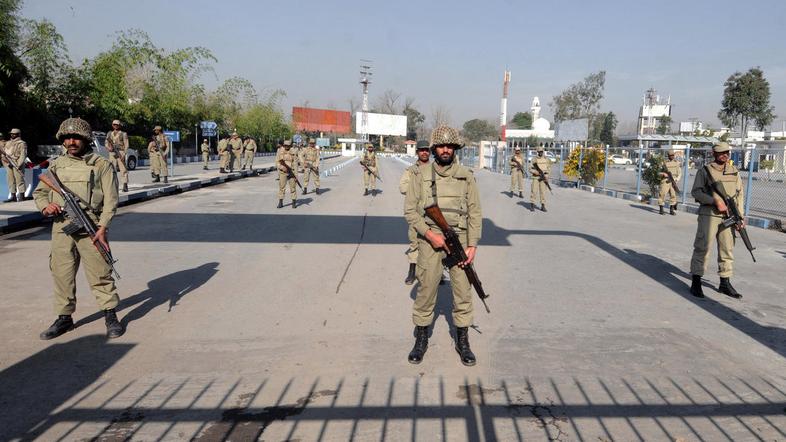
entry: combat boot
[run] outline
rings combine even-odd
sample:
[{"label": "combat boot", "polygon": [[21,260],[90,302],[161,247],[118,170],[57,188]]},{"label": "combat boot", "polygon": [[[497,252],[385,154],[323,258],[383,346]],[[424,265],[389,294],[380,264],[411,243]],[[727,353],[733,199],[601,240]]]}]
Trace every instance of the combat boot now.
[{"label": "combat boot", "polygon": [[242,166],[240,170],[242,171],[245,170],[245,166]]},{"label": "combat boot", "polygon": [[411,351],[408,356],[408,361],[413,364],[419,364],[422,360],[427,350],[428,344],[428,326],[416,326],[415,334],[416,336],[416,341]]},{"label": "combat boot", "polygon": [[279,208],[279,209],[283,207],[283,201],[284,200],[280,199],[279,198],[277,208]]},{"label": "combat boot", "polygon": [[115,309],[109,309],[104,311],[106,328],[107,328],[107,337],[111,339],[119,337],[123,335],[125,331],[124,327],[119,321],[117,317]]},{"label": "combat boot", "polygon": [[471,351],[468,339],[468,327],[456,327],[456,337],[455,350],[459,353],[462,364],[466,366],[474,366],[476,362],[475,354]]},{"label": "combat boot", "polygon": [[664,208],[663,204],[662,206],[661,204],[659,207],[659,214],[661,215],[665,215]]},{"label": "combat boot", "polygon": [[163,183],[167,184],[168,182],[168,176],[165,176],[163,182]]},{"label": "combat boot", "polygon": [[306,195],[308,192],[308,188],[306,187],[304,187],[303,191],[303,195]]},{"label": "combat boot", "polygon": [[219,173],[227,173],[225,169],[224,168],[220,168]]},{"label": "combat boot", "polygon": [[677,204],[675,204],[670,206],[670,215],[674,215],[678,214],[676,212],[677,208]]},{"label": "combat boot", "polygon": [[160,182],[160,177],[157,175],[155,175],[153,181],[151,182],[157,183],[155,182]]},{"label": "combat boot", "polygon": [[512,189],[509,193],[509,198],[512,198],[514,196],[514,192]]},{"label": "combat boot", "polygon": [[535,208],[535,203],[531,202],[529,206],[529,208],[530,212],[534,212]]},{"label": "combat boot", "polygon": [[42,332],[39,336],[41,340],[49,340],[57,337],[71,330],[73,330],[74,326],[73,320],[70,315],[59,315],[52,325],[46,330]]},{"label": "combat boot", "polygon": [[519,198],[523,198],[523,192],[521,191],[519,191]]},{"label": "combat boot", "polygon": [[294,199],[292,201],[292,207],[294,210],[297,206],[297,201],[298,200]]},{"label": "combat boot", "polygon": [[408,285],[412,285],[416,279],[415,274],[416,264],[410,262],[409,267],[408,274],[405,280],[405,284]]},{"label": "combat boot", "polygon": [[721,293],[733,298],[737,299],[741,299],[742,295],[736,291],[730,282],[730,279],[721,277],[720,280],[720,284],[718,290]]},{"label": "combat boot", "polygon": [[690,293],[694,296],[700,298],[704,298],[705,296],[703,292],[702,285],[702,279],[701,275],[697,275],[693,274],[692,277],[692,281],[690,289]]},{"label": "combat boot", "polygon": [[318,195],[320,194],[320,189],[317,187],[315,190],[315,194]]},{"label": "combat boot", "polygon": [[3,201],[5,203],[15,202],[17,201],[17,197],[15,193],[13,193],[9,198]]},{"label": "combat boot", "polygon": [[363,196],[365,196],[369,195],[369,190],[367,189],[365,189]]},{"label": "combat boot", "polygon": [[208,170],[208,167],[207,166],[203,166],[203,170]]},{"label": "combat boot", "polygon": [[124,183],[123,186],[122,191],[124,192],[128,192],[128,187],[127,183]]},{"label": "combat boot", "polygon": [[541,211],[543,212],[547,212],[547,210],[544,202],[543,204],[542,202],[541,207]]}]

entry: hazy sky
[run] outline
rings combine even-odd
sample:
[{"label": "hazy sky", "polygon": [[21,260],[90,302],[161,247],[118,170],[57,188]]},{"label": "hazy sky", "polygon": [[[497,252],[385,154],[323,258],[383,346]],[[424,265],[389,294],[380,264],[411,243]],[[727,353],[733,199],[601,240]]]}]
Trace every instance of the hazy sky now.
[{"label": "hazy sky", "polygon": [[445,106],[456,126],[471,118],[498,118],[503,72],[506,67],[512,71],[508,113],[529,109],[533,96],[539,96],[547,117],[552,96],[591,72],[607,70],[606,91],[600,109],[614,111],[622,123],[635,121],[644,90],[654,86],[662,96],[671,95],[675,122],[695,116],[718,127],[717,116],[725,79],[734,72],[760,65],[770,83],[778,128],[786,115],[786,1],[782,0],[660,0],[654,3],[635,0],[469,1],[283,1],[25,0],[22,16],[52,20],[63,35],[74,60],[92,56],[110,47],[117,30],[136,28],[146,31],[157,45],[168,48],[204,45],[218,58],[214,74],[202,80],[211,89],[230,76],[248,77],[258,89],[279,88],[286,91],[285,109],[308,102],[310,106],[348,109],[348,98],[360,98],[358,67],[360,58],[373,59],[372,101],[387,88],[415,98],[418,109],[428,116],[435,107]]}]

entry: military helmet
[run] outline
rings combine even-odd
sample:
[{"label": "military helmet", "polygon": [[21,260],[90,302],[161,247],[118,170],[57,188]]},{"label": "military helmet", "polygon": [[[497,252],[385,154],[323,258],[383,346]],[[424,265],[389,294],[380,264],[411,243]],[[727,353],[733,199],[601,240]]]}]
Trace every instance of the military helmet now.
[{"label": "military helmet", "polygon": [[521,151],[521,147],[517,146],[513,149],[516,151],[520,151],[519,152]]},{"label": "military helmet", "polygon": [[365,146],[365,148],[372,148],[374,147],[373,144],[369,143],[366,143]]},{"label": "military helmet", "polygon": [[232,136],[237,136],[239,135],[237,131],[233,131],[231,135]]},{"label": "military helmet", "polygon": [[120,120],[114,119],[116,120],[113,120],[111,124],[113,125],[117,125],[120,126],[121,124]]},{"label": "military helmet", "polygon": [[544,152],[544,148],[541,143],[541,145],[537,147],[536,152]]},{"label": "military helmet", "polygon": [[445,125],[436,127],[431,135],[430,144],[431,147],[442,145],[451,145],[457,148],[463,147],[459,133],[456,129]]},{"label": "military helmet", "polygon": [[667,153],[668,156],[672,156],[676,155],[676,151],[674,150],[668,150]]},{"label": "military helmet", "polygon": [[292,144],[292,141],[290,139],[286,139],[285,141],[284,139],[283,146],[290,146],[291,148]]},{"label": "military helmet", "polygon": [[309,138],[308,141],[309,144],[315,144],[316,142],[317,141],[313,138]]},{"label": "military helmet", "polygon": [[92,141],[92,133],[91,128],[88,122],[80,118],[68,118],[62,122],[56,135],[57,140],[62,142],[67,135],[76,135],[88,141]]},{"label": "military helmet", "polygon": [[162,127],[160,126],[155,126],[153,130],[156,131],[162,131]]},{"label": "military helmet", "polygon": [[713,146],[713,152],[716,153],[726,152],[730,151],[730,147],[728,143],[726,142],[719,142]]},{"label": "military helmet", "polygon": [[12,128],[10,132],[10,134],[17,134],[17,135],[21,134],[21,133],[20,129],[16,128]]}]

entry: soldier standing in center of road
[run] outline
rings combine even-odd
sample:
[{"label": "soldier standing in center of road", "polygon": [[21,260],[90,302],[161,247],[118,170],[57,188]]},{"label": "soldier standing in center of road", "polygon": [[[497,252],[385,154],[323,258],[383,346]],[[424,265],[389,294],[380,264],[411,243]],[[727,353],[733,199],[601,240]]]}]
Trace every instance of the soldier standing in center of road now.
[{"label": "soldier standing in center of road", "polygon": [[247,136],[243,144],[243,162],[241,170],[245,170],[247,167],[249,170],[253,170],[253,162],[255,155],[257,151],[257,143],[251,136]]},{"label": "soldier standing in center of road", "polygon": [[164,183],[168,183],[168,165],[166,159],[169,147],[168,141],[166,137],[162,132],[161,126],[156,126],[154,129],[154,135],[151,141],[148,145],[151,172],[153,176],[153,182],[160,182],[160,177],[164,176]]},{"label": "soldier standing in center of road", "polygon": [[201,152],[203,160],[203,170],[208,170],[209,157],[210,153],[210,149],[209,144],[207,139],[203,139],[203,143],[201,145]]},{"label": "soldier standing in center of road", "polygon": [[[10,140],[5,142],[3,148],[6,155],[2,157],[2,163],[6,168],[8,190],[11,195],[5,202],[25,201],[24,193],[25,195],[26,187],[24,176],[24,168],[27,156],[27,143],[21,139],[21,132],[19,128],[15,128],[10,130]],[[6,157],[10,157],[16,165],[15,168]]]},{"label": "soldier standing in center of road", "polygon": [[[670,181],[667,172],[660,172],[661,179],[660,190],[658,199],[659,211],[660,215],[664,215],[664,209],[665,199],[668,194],[670,201],[670,215],[676,215],[677,204],[677,194],[675,188],[675,184]],[[664,166],[672,175],[673,179],[677,182],[679,181],[681,174],[680,162],[675,161],[675,151],[668,151],[668,161],[664,162]]]},{"label": "soldier standing in center of road", "polygon": [[319,168],[320,160],[320,154],[319,149],[316,145],[316,140],[313,138],[309,138],[308,145],[303,154],[304,179],[303,184],[304,188],[303,193],[304,195],[308,193],[308,185],[310,180],[310,176],[314,175],[315,194],[319,196],[320,178]]},{"label": "soldier standing in center of road", "polygon": [[363,169],[363,182],[365,189],[363,196],[368,196],[370,191],[373,197],[375,196],[376,190],[376,174],[378,174],[376,154],[373,149],[374,149],[373,145],[370,143],[365,144],[366,150],[361,157],[360,164]]},{"label": "soldier standing in center of road", "polygon": [[[289,184],[293,210],[297,205],[296,172],[297,162],[296,153],[292,151],[292,140],[284,140],[283,146],[278,148],[275,161],[279,174],[278,178],[279,182],[278,203],[277,208],[282,208],[286,184]],[[292,172],[290,177],[286,167],[280,164],[281,159],[288,166]]]},{"label": "soldier standing in center of road", "polygon": [[[118,321],[115,309],[120,300],[110,266],[105,261],[89,236],[82,231],[68,235],[62,229],[72,221],[63,215],[64,199],[41,181],[34,192],[36,206],[45,216],[54,217],[51,239],[50,267],[54,281],[55,313],[59,316],[50,327],[39,335],[41,340],[48,340],[59,336],[74,328],[72,316],[76,307],[76,274],[81,261],[84,265],[86,277],[91,290],[104,314],[108,338],[115,338],[124,334],[124,326]],[[109,249],[107,230],[116,212],[118,205],[117,179],[115,171],[107,160],[93,152],[89,145],[93,136],[88,122],[78,118],[69,118],[62,122],[56,136],[66,149],[66,154],[56,158],[49,164],[49,171],[56,173],[63,184],[80,198],[82,207],[98,228],[94,239]]]},{"label": "soldier standing in center of road", "polygon": [[227,173],[230,165],[230,155],[227,138],[222,138],[218,143],[217,148],[218,156],[219,154],[220,168],[219,173]]},{"label": "soldier standing in center of road", "polygon": [[230,172],[240,169],[242,156],[243,146],[242,141],[239,137],[238,132],[233,132],[231,135],[229,142],[228,142],[231,148],[232,157],[231,158]]},{"label": "soldier standing in center of road", "polygon": [[742,208],[744,199],[744,191],[738,169],[729,160],[730,147],[725,141],[713,146],[713,162],[697,170],[691,194],[700,205],[698,212],[698,222],[690,268],[692,276],[690,291],[696,297],[703,298],[702,279],[713,238],[717,243],[719,284],[718,291],[733,298],[743,298],[731,284],[730,279],[733,273],[733,249],[735,241],[731,227],[726,227],[721,223],[728,210],[724,200],[716,193],[711,190],[707,173],[722,187],[726,195],[734,199],[737,206]]},{"label": "soldier standing in center of road", "polygon": [[511,158],[510,162],[511,172],[511,179],[510,195],[511,199],[517,190],[520,198],[523,198],[524,160],[521,152],[521,148],[517,146],[514,149],[514,154]]},{"label": "soldier standing in center of road", "polygon": [[106,147],[109,154],[109,160],[112,165],[119,174],[120,182],[123,192],[128,192],[128,171],[126,165],[126,153],[129,146],[129,141],[127,133],[121,130],[121,122],[115,119],[112,123],[112,130],[107,134],[106,141]]},{"label": "soldier standing in center of road", "polygon": [[[534,211],[536,196],[539,196],[542,212],[548,212],[545,206],[546,198],[546,193],[547,189],[545,181],[548,180],[551,163],[549,159],[544,156],[544,149],[542,143],[537,148],[537,155],[531,162],[530,172],[531,174],[531,182],[530,211]],[[541,177],[541,170],[543,175]]]},{"label": "soldier standing in center of road", "polygon": [[405,201],[404,214],[407,221],[418,233],[418,248],[417,277],[419,284],[413,308],[416,341],[408,357],[410,363],[416,364],[421,362],[428,346],[428,330],[433,321],[438,286],[442,273],[442,260],[446,255],[445,239],[441,230],[432,220],[424,215],[424,208],[436,204],[440,207],[448,224],[456,231],[468,258],[465,262],[449,269],[453,298],[453,322],[456,328],[455,348],[463,364],[470,366],[476,364],[476,359],[470,348],[467,329],[473,324],[473,302],[470,283],[462,267],[473,262],[481,235],[482,216],[477,185],[471,170],[459,164],[454,151],[463,147],[457,130],[446,126],[439,126],[432,132],[430,145],[434,160],[429,166],[413,169],[413,175],[408,187]]}]

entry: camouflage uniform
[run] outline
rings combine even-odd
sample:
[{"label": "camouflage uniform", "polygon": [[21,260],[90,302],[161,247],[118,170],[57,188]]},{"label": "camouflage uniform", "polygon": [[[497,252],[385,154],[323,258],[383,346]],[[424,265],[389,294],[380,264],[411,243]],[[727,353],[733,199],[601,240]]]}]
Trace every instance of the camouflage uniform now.
[{"label": "camouflage uniform", "polygon": [[511,198],[515,192],[519,192],[520,196],[522,195],[524,184],[524,173],[523,169],[524,165],[524,160],[519,147],[515,147],[515,153],[511,158],[510,162],[511,178],[510,194]]},{"label": "camouflage uniform", "polygon": [[[677,202],[677,195],[674,184],[669,181],[668,177],[663,177],[661,181],[658,200],[658,204],[660,207],[660,213],[663,214],[663,205],[664,207],[666,197],[668,196],[670,201],[670,211],[672,215],[676,214]],[[672,175],[675,181],[678,182],[681,176],[681,170],[680,163],[671,159],[663,164]],[[672,152],[669,156],[673,156]]]},{"label": "camouflage uniform", "polygon": [[320,161],[320,152],[318,147],[316,147],[314,139],[309,139],[309,146],[304,150],[303,155],[304,181],[303,180],[304,189],[304,193],[306,193],[311,176],[313,175],[316,192],[319,195],[320,179],[319,169]]},{"label": "camouflage uniform", "polygon": [[223,137],[218,143],[217,149],[219,157],[220,163],[220,172],[225,172],[229,169],[230,163],[230,152],[228,146],[228,139]]},{"label": "camouflage uniform", "polygon": [[158,134],[148,145],[148,150],[150,161],[151,174],[153,174],[155,183],[159,181],[160,177],[164,177],[166,182],[168,175],[168,165],[166,160],[166,156],[168,151],[168,144],[166,138]]},{"label": "camouflage uniform", "polygon": [[24,177],[24,168],[27,156],[27,143],[21,139],[21,131],[18,129],[12,129],[10,133],[20,135],[5,142],[3,149],[6,154],[16,163],[17,167],[15,169],[5,157],[2,158],[2,164],[6,169],[8,190],[11,197],[8,201],[23,201],[26,190],[26,185]]},{"label": "camouflage uniform", "polygon": [[241,161],[243,148],[243,144],[237,133],[233,133],[231,137],[228,142],[231,149],[231,160],[230,171],[239,170],[241,167]]},{"label": "camouflage uniform", "polygon": [[203,162],[203,169],[206,170],[208,169],[209,160],[210,152],[210,148],[209,143],[205,139],[201,145],[201,151]]},{"label": "camouflage uniform", "polygon": [[[366,194],[371,190],[372,192],[376,190],[376,177],[373,175],[378,173],[376,154],[373,150],[370,151],[366,150],[359,161],[369,169],[363,168],[363,182]],[[367,144],[366,147],[374,147],[370,144]]]},{"label": "camouflage uniform", "polygon": [[244,159],[242,169],[249,168],[247,169],[251,170],[253,166],[253,162],[255,155],[257,151],[257,144],[254,139],[249,137],[246,140],[243,145],[244,151]]},{"label": "camouflage uniform", "polygon": [[[278,148],[275,161],[278,171],[279,189],[278,193],[279,207],[281,206],[287,184],[289,185],[293,208],[296,207],[297,193],[295,173],[296,173],[297,162],[296,155],[291,148],[291,141],[286,140],[283,146]],[[286,168],[280,164],[281,159],[293,170],[293,176],[289,177]]]},{"label": "camouflage uniform", "polygon": [[[545,212],[546,193],[547,189],[545,181],[548,180],[551,164],[550,160],[544,156],[537,156],[532,159],[530,168],[531,178],[531,194],[530,199],[531,209],[534,205],[537,197],[541,203],[541,209]],[[545,175],[541,178],[538,171],[535,166],[536,163]],[[539,146],[536,151],[539,153],[544,152],[543,146]]]},{"label": "camouflage uniform", "polygon": [[[128,179],[128,171],[126,165],[127,150],[129,147],[129,141],[127,133],[118,129],[108,132],[106,139],[106,149],[110,152],[109,159],[110,163],[119,174],[119,184],[123,185],[124,189],[127,189]],[[115,120],[112,125],[120,125],[120,120]]]}]

